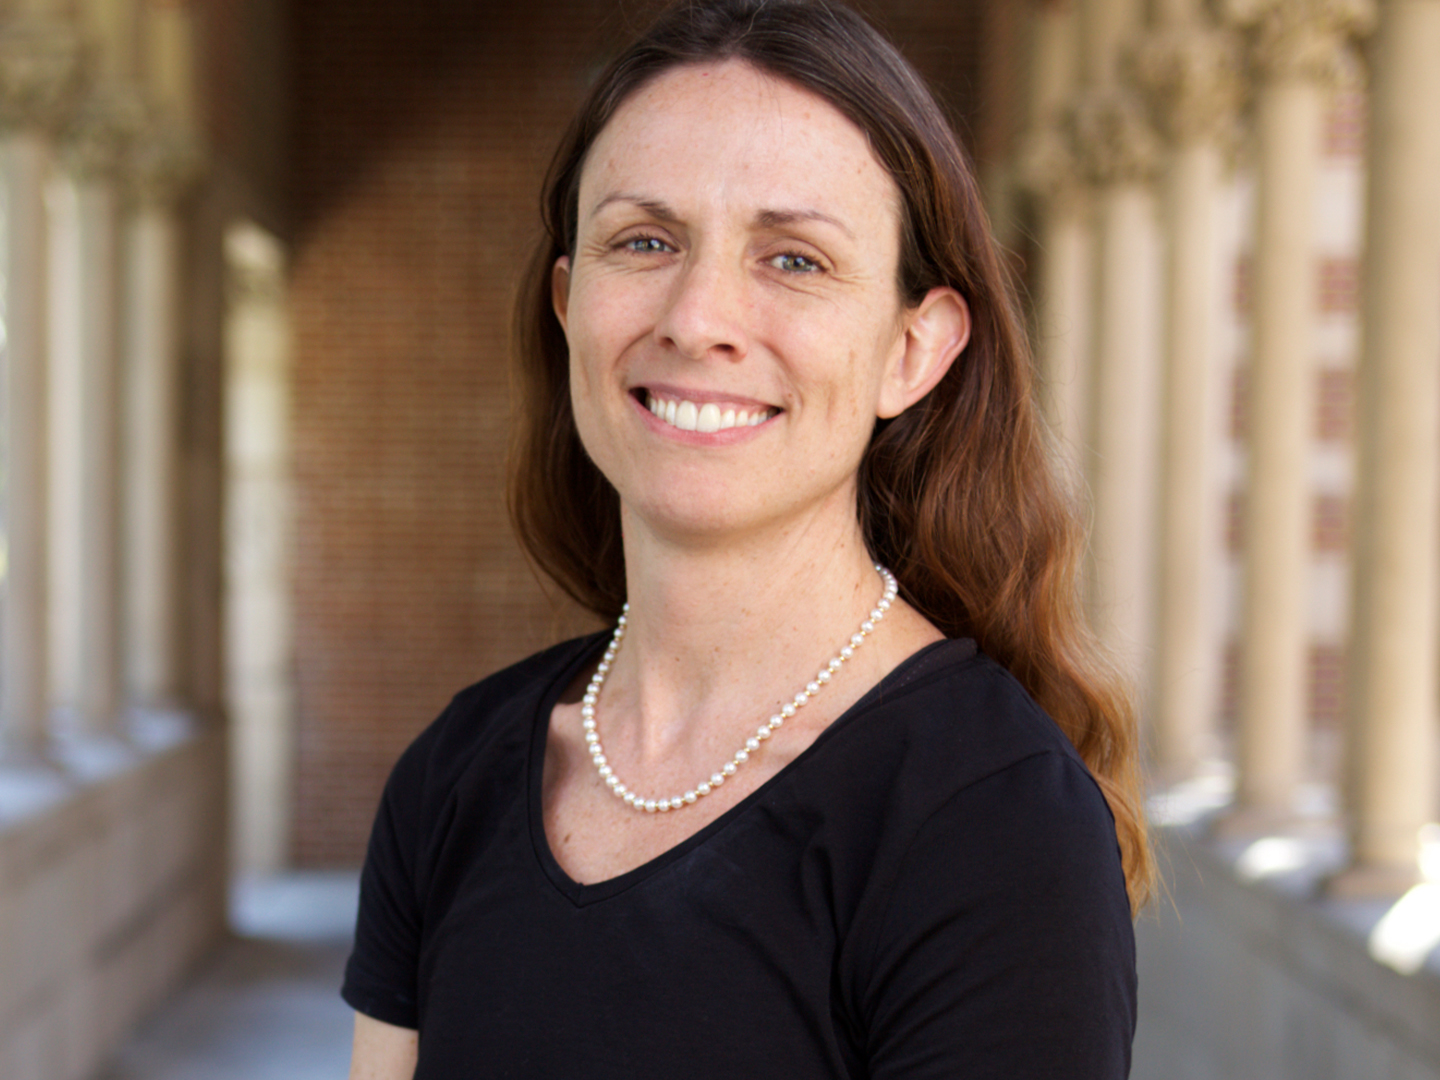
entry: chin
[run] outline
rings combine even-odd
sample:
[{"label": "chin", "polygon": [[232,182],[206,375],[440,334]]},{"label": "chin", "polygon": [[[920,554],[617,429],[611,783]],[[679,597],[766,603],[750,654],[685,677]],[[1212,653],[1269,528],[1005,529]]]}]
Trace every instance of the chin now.
[{"label": "chin", "polygon": [[751,519],[754,515],[729,505],[717,505],[713,500],[695,499],[672,499],[633,502],[628,505],[631,512],[654,534],[675,541],[712,541],[744,530],[749,525],[756,524]]}]

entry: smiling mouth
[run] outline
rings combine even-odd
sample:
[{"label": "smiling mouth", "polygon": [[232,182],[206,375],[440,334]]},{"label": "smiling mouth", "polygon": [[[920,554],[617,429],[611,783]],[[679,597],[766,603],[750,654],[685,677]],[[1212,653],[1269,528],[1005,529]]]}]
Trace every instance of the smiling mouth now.
[{"label": "smiling mouth", "polygon": [[657,418],[681,430],[709,433],[734,428],[760,425],[774,415],[778,410],[765,407],[738,408],[711,402],[700,404],[686,399],[662,397],[643,390],[637,395]]}]

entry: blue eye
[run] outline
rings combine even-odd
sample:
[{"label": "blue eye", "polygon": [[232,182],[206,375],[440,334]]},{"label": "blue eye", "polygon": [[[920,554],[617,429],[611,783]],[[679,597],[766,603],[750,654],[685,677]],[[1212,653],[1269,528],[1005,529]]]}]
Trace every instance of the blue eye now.
[{"label": "blue eye", "polygon": [[818,273],[822,268],[816,260],[802,254],[794,253],[786,253],[771,258],[771,264],[782,270],[793,273]]},{"label": "blue eye", "polygon": [[658,238],[645,236],[639,236],[624,241],[623,246],[629,250],[639,253],[665,253],[671,250],[668,244]]}]

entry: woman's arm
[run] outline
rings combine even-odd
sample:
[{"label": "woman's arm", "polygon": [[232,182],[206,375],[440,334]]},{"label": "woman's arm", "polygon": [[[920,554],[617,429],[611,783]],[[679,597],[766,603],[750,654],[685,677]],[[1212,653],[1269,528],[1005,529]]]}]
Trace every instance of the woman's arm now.
[{"label": "woman's arm", "polygon": [[377,1020],[357,1012],[349,1080],[413,1080],[418,1057],[418,1032],[412,1029],[400,1027]]}]

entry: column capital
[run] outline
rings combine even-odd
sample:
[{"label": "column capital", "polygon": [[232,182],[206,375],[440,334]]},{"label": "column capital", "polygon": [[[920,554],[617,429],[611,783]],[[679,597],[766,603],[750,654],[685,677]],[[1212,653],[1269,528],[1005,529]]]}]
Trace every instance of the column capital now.
[{"label": "column capital", "polygon": [[64,124],[82,92],[84,79],[83,46],[81,36],[65,22],[53,18],[16,16],[0,20],[0,130],[32,128],[53,130]]},{"label": "column capital", "polygon": [[1158,125],[1174,145],[1182,146],[1204,141],[1231,141],[1241,98],[1242,53],[1237,35],[1228,29],[1199,25],[1177,25],[1154,31],[1141,40],[1129,59],[1134,82],[1144,90]]},{"label": "column capital", "polygon": [[160,120],[151,122],[135,137],[130,147],[128,180],[132,197],[143,206],[171,206],[183,199],[206,171],[209,157],[199,139],[186,127],[172,121]]},{"label": "column capital", "polygon": [[1053,207],[1072,206],[1080,197],[1083,184],[1075,151],[1066,126],[1057,120],[1031,129],[1024,134],[1017,156],[1017,179],[1023,191]]},{"label": "column capital", "polygon": [[82,179],[115,177],[120,174],[135,143],[147,125],[147,112],[143,99],[136,88],[126,83],[110,81],[95,84],[80,102],[61,134],[61,159],[64,166],[72,175]]},{"label": "column capital", "polygon": [[1377,22],[1376,0],[1221,0],[1224,20],[1247,33],[1250,63],[1262,80],[1301,79],[1334,86],[1346,76],[1345,48],[1351,39],[1367,35]]},{"label": "column capital", "polygon": [[1158,172],[1162,158],[1160,141],[1155,132],[1140,96],[1128,88],[1093,89],[1080,98],[1066,116],[1065,122],[1081,173],[1093,184],[1106,184],[1149,181]]}]

